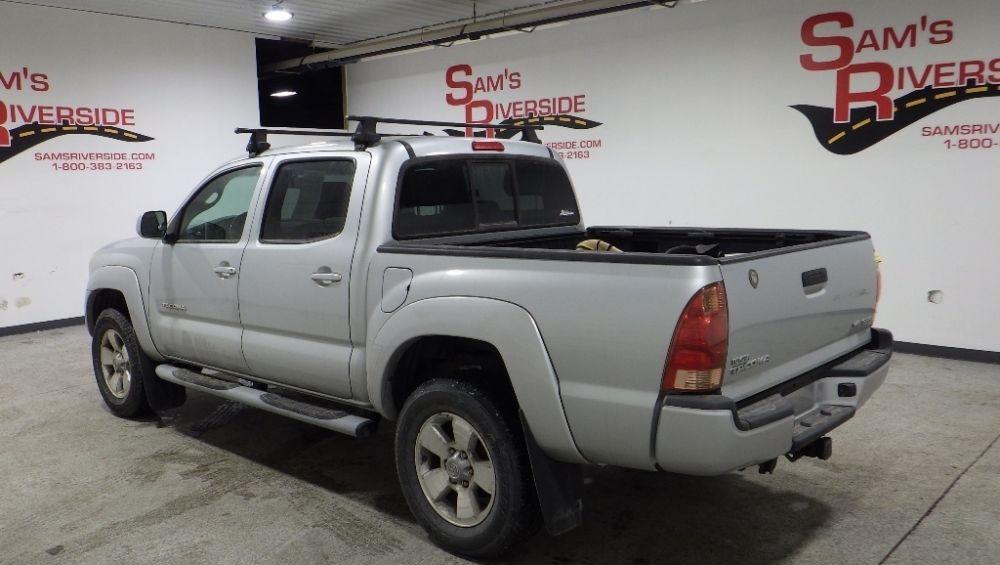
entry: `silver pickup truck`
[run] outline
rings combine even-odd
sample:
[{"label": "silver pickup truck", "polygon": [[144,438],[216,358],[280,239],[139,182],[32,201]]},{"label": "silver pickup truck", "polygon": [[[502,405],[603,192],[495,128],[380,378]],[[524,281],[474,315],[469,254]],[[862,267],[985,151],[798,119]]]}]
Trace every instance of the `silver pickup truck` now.
[{"label": "silver pickup truck", "polygon": [[[495,137],[381,136],[374,118],[363,118],[351,138],[270,150],[267,133],[302,133],[250,130],[249,157],[230,162],[206,177],[169,221],[163,211],[147,212],[139,220],[139,237],[102,248],[92,259],[85,305],[97,384],[110,410],[123,418],[179,406],[190,388],[357,437],[368,437],[379,420],[394,423],[397,475],[410,510],[436,543],[458,554],[477,557],[496,555],[543,524],[555,535],[580,523],[582,465],[607,465],[698,475],[716,475],[752,466],[770,473],[779,458],[830,457],[832,443],[826,434],[852,417],[884,380],[892,350],[891,333],[872,327],[880,284],[870,236],[861,232],[693,228],[585,227],[565,166],[553,152],[540,143]],[[524,137],[538,140],[526,125]]]}]

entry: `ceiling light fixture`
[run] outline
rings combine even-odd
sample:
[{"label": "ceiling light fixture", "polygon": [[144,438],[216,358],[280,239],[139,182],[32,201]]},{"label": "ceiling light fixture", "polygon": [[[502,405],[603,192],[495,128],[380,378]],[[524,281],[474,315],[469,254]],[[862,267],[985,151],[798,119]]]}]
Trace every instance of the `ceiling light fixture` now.
[{"label": "ceiling light fixture", "polygon": [[293,18],[293,13],[281,6],[282,2],[278,2],[271,7],[264,15],[265,19],[272,22],[286,22]]},{"label": "ceiling light fixture", "polygon": [[281,90],[273,92],[270,97],[283,98],[293,96],[297,94],[297,91],[287,90]]}]

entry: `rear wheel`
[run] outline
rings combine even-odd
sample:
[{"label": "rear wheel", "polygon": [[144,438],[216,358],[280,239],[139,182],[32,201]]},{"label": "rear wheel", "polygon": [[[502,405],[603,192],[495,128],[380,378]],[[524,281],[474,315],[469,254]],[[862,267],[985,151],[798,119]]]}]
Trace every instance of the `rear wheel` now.
[{"label": "rear wheel", "polygon": [[448,379],[436,379],[423,384],[407,399],[399,418],[396,440],[396,465],[404,496],[412,512],[438,545],[460,554],[473,557],[486,557],[498,555],[523,536],[532,533],[532,525],[537,523],[537,509],[524,441],[516,422],[505,417],[484,390],[470,383]]}]

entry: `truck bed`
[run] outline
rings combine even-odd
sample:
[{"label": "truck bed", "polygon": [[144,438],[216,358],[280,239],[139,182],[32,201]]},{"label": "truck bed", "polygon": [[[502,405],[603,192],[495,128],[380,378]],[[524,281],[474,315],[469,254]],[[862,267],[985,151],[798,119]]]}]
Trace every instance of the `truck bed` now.
[{"label": "truck bed", "polygon": [[[722,392],[738,400],[759,392],[864,345],[873,319],[877,291],[874,256],[869,236],[866,232],[759,229],[607,227],[551,229],[543,233],[524,231],[419,239],[384,245],[379,251],[391,253],[486,258],[497,260],[560,261],[705,268],[717,271],[726,286],[729,304],[729,367]],[[648,304],[655,300],[686,301],[691,295],[673,296],[665,285],[660,296],[639,291],[635,271],[620,269],[607,274],[605,279],[588,283],[592,293],[625,288],[633,289],[632,299]],[[578,243],[587,239],[601,239],[617,247],[621,252],[575,250]],[[564,279],[565,269],[542,265],[524,268],[548,273],[551,282]],[[659,277],[682,280],[693,275],[674,270],[672,275],[664,271]],[[517,304],[521,296],[504,296]],[[451,268],[464,264],[456,261]]]},{"label": "truck bed", "polygon": [[[740,229],[597,226],[582,231],[574,228],[508,232],[418,239],[384,245],[381,250],[402,253],[561,260],[608,262],[698,265],[736,263],[796,251],[869,239],[866,232],[771,229]],[[623,252],[588,252],[576,250],[577,244],[586,239],[599,239],[612,244]]]}]

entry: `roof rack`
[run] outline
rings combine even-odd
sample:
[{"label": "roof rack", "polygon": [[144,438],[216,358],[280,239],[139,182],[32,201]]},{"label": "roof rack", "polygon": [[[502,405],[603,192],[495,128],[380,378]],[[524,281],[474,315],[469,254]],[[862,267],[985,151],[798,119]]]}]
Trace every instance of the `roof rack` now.
[{"label": "roof rack", "polygon": [[250,157],[255,157],[270,149],[271,145],[267,140],[268,134],[283,135],[318,136],[325,137],[352,137],[354,134],[352,132],[340,130],[297,130],[262,128],[235,128],[235,134],[244,134],[249,133],[251,136],[246,149]]},{"label": "roof rack", "polygon": [[422,120],[349,115],[347,120],[358,121],[358,126],[354,135],[355,142],[369,145],[378,141],[384,134],[377,133],[377,124],[382,123],[405,125],[418,125],[438,127],[469,128],[478,128],[500,130],[519,130],[522,134],[521,140],[536,143],[542,143],[537,135],[537,130],[545,129],[543,125],[529,124],[525,123],[521,125],[474,123]]},{"label": "roof rack", "polygon": [[356,149],[362,150],[379,142],[383,136],[422,136],[426,134],[377,133],[378,123],[385,123],[405,125],[419,125],[439,127],[470,128],[478,128],[498,130],[519,130],[522,135],[521,140],[536,143],[542,143],[537,135],[537,130],[545,129],[543,125],[526,124],[521,125],[473,123],[419,120],[365,116],[347,116],[347,120],[359,122],[354,132],[343,130],[272,129],[268,128],[235,128],[235,134],[251,134],[246,150],[251,158],[258,156],[271,147],[267,140],[268,134],[331,137],[348,137],[355,143]]}]

